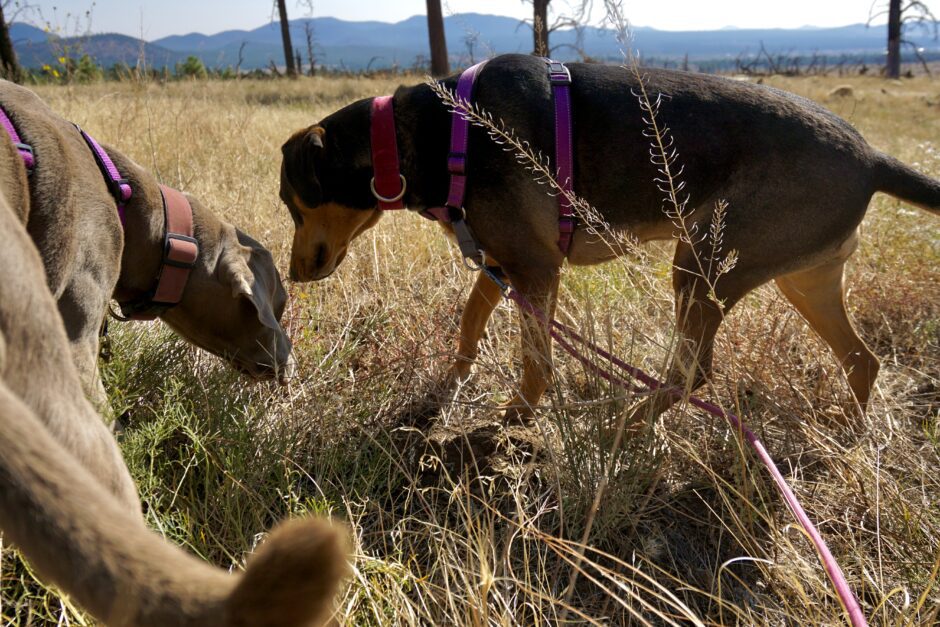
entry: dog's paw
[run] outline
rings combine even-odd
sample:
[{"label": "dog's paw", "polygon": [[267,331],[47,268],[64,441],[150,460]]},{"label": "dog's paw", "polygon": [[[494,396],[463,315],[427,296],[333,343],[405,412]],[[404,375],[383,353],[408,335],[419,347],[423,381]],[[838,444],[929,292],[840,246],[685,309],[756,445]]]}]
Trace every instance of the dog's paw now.
[{"label": "dog's paw", "polygon": [[516,395],[509,401],[499,406],[502,422],[506,425],[531,425],[535,420],[535,413],[533,408],[520,397]]},{"label": "dog's paw", "polygon": [[441,394],[448,394],[452,392],[461,384],[468,380],[471,374],[471,362],[463,360],[458,360],[452,365],[438,382],[438,392]]}]

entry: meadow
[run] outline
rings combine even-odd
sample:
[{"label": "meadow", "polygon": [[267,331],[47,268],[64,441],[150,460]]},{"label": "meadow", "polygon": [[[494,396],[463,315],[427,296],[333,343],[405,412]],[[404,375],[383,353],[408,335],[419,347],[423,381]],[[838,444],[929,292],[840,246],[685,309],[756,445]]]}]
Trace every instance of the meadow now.
[{"label": "meadow", "polygon": [[[121,444],[152,528],[210,562],[236,570],[274,522],[288,515],[328,514],[347,525],[354,536],[353,576],[337,602],[337,622],[352,625],[712,624],[745,625],[843,625],[842,610],[810,544],[794,523],[765,471],[727,425],[683,403],[614,449],[609,428],[635,401],[556,349],[555,379],[531,428],[500,426],[498,410],[519,372],[519,340],[513,308],[502,303],[491,321],[473,377],[442,405],[436,423],[415,425],[402,418],[442,374],[453,355],[459,315],[474,278],[437,226],[412,214],[397,211],[360,238],[337,273],[320,283],[288,286],[292,299],[283,321],[293,340],[299,374],[286,386],[253,383],[178,338],[161,323],[110,324],[113,358],[102,366],[112,405],[122,419]],[[879,382],[867,416],[855,418],[843,414],[850,397],[845,377],[829,351],[772,285],[757,290],[734,309],[717,337],[715,378],[699,394],[740,414],[761,438],[828,542],[873,625],[935,625],[940,619],[940,245],[937,218],[878,194],[861,228],[861,246],[848,266],[848,304],[862,336],[883,362]],[[166,184],[186,190],[271,248],[285,277],[293,226],[277,195],[281,145],[290,133],[358,98],[390,93],[397,84],[420,82],[420,75],[379,79],[314,77],[290,81],[132,81],[35,88],[56,111],[154,171]],[[629,362],[661,374],[674,342],[669,243],[597,268],[564,270],[559,315]],[[855,125],[872,145],[940,179],[940,81],[924,77],[892,82],[873,77],[770,77],[764,82],[815,99]],[[94,623],[54,590],[44,588],[9,546],[0,554],[0,615],[5,625],[81,625]],[[609,470],[609,486],[593,512],[598,487]]]}]

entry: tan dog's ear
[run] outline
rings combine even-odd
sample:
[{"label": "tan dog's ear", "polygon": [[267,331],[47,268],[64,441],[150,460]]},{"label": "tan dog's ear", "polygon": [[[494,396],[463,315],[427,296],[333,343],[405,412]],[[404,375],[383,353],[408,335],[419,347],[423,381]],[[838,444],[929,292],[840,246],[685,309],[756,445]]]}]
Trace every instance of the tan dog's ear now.
[{"label": "tan dog's ear", "polygon": [[317,166],[325,149],[324,139],[325,135],[325,128],[315,125],[294,133],[282,147],[282,199],[287,191],[284,187],[285,182],[308,207],[312,208],[321,204],[323,199],[322,191],[317,172]]},{"label": "tan dog's ear", "polygon": [[[234,298],[244,298],[255,307],[259,321],[265,326],[277,332],[283,332],[278,321],[286,302],[286,294],[278,276],[271,254],[259,244],[226,223],[223,227],[222,250],[219,256],[216,271],[217,275],[223,283],[229,286]],[[246,240],[246,245],[241,243],[242,239]]]}]

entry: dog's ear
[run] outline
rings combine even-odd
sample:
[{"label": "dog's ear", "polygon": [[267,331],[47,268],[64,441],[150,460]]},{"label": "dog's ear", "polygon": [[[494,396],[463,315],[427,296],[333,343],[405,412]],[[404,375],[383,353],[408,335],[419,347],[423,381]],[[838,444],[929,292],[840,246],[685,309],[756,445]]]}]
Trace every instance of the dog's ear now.
[{"label": "dog's ear", "polygon": [[281,330],[278,320],[286,302],[286,294],[278,276],[273,258],[268,250],[227,223],[223,227],[222,250],[219,256],[216,271],[218,277],[225,285],[229,286],[234,298],[243,298],[253,306],[261,323],[276,332]]},{"label": "dog's ear", "polygon": [[321,204],[323,200],[322,190],[317,172],[319,163],[321,163],[325,146],[324,141],[325,131],[323,127],[315,125],[294,133],[282,147],[282,198],[285,191],[284,184],[285,182],[309,208],[315,207]]}]

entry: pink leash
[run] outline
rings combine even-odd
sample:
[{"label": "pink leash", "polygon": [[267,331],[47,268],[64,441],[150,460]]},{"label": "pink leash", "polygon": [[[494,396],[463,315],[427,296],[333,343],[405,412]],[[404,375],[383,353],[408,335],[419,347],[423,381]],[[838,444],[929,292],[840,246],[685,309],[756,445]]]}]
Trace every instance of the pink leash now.
[{"label": "pink leash", "polygon": [[[759,439],[736,415],[726,412],[716,405],[689,395],[689,403],[729,422],[733,428],[742,433],[768,471],[782,494],[787,505],[812,542],[844,608],[853,627],[864,627],[868,624],[856,598],[834,557],[820,534]],[[553,319],[549,319],[523,296],[503,281],[488,268],[481,268],[501,290],[504,296],[517,304],[522,309],[549,326],[551,336],[561,347],[589,369],[606,380],[627,390],[636,391],[637,386],[598,366],[577,350],[568,340],[581,344],[644,384],[651,390],[662,390],[677,398],[684,397],[683,390],[675,387],[667,388],[663,383],[639,369],[624,362],[583,337],[571,328]]]}]

